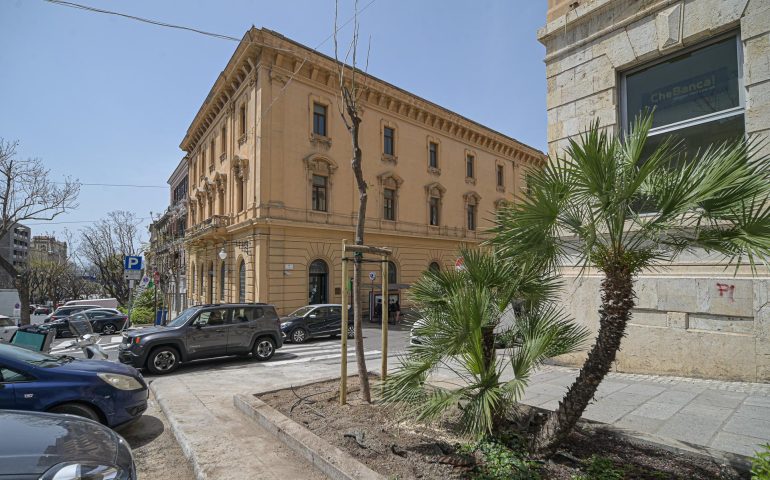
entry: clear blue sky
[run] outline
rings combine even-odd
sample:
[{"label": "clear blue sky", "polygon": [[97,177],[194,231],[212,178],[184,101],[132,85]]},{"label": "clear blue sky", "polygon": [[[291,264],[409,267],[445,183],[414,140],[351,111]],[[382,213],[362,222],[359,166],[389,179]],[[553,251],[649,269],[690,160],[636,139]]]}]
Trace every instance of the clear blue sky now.
[{"label": "clear blue sky", "polygon": [[[183,155],[178,146],[197,110],[238,44],[229,41],[57,5],[38,0],[0,0],[0,137],[20,140],[20,156],[41,158],[58,179],[68,174],[84,183],[163,185]],[[371,37],[369,73],[544,151],[546,143],[544,48],[536,41],[536,30],[545,23],[546,0],[376,0],[360,17],[361,38]],[[246,0],[199,1],[185,0],[73,0],[86,5],[241,38],[250,25],[272,29],[313,48],[333,31],[334,0],[292,0],[270,1]],[[78,210],[58,217],[54,222],[82,222],[102,218],[107,212],[120,209],[133,211],[142,218],[166,209],[169,189],[82,187]],[[34,234],[76,231],[86,223],[31,225]],[[340,19],[352,16],[352,0],[340,0]],[[318,48],[325,54],[333,54],[332,40]],[[342,39],[350,35],[350,26],[341,33]],[[360,0],[362,8],[371,0]]]}]

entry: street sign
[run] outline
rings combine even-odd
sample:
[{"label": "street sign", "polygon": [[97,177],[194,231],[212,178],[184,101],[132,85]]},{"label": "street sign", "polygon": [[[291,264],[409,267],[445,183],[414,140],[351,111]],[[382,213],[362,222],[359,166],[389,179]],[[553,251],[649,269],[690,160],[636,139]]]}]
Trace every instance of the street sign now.
[{"label": "street sign", "polygon": [[149,276],[145,275],[146,276],[141,277],[141,280],[140,284],[142,287],[146,287],[149,284],[150,280]]},{"label": "street sign", "polygon": [[369,272],[369,279],[373,282],[376,278],[376,272],[372,271],[373,272]]},{"label": "street sign", "polygon": [[142,274],[141,270],[124,270],[124,279],[127,280],[131,281],[135,280],[139,280],[142,278]]},{"label": "street sign", "polygon": [[160,280],[160,273],[157,271],[155,271],[154,274],[154,280],[155,284],[158,284]]},{"label": "street sign", "polygon": [[124,270],[142,270],[142,256],[124,256]]}]

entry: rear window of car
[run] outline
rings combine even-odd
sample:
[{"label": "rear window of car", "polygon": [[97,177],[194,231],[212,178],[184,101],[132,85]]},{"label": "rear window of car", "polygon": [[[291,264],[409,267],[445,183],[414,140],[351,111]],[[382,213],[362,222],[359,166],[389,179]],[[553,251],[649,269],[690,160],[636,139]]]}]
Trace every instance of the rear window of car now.
[{"label": "rear window of car", "polygon": [[8,327],[13,326],[16,324],[9,318],[0,318],[0,327]]}]

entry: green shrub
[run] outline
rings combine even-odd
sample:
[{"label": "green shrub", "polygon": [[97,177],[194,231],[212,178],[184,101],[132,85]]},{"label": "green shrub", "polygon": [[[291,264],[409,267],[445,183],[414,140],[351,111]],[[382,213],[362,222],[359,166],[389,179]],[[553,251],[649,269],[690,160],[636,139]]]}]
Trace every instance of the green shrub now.
[{"label": "green shrub", "polygon": [[624,480],[624,471],[615,467],[613,461],[605,457],[593,455],[588,461],[586,467],[586,475],[574,475],[571,480]]},{"label": "green shrub", "polygon": [[483,455],[483,464],[477,466],[472,475],[474,480],[537,480],[541,478],[539,472],[539,463],[528,460],[524,448],[512,448],[502,441],[493,439],[483,439],[474,444],[461,447],[460,452],[470,455],[478,451]]},{"label": "green shrub", "polygon": [[752,456],[752,466],[751,470],[752,476],[752,480],[770,480],[770,443],[763,446],[761,451],[757,452],[753,458]]}]

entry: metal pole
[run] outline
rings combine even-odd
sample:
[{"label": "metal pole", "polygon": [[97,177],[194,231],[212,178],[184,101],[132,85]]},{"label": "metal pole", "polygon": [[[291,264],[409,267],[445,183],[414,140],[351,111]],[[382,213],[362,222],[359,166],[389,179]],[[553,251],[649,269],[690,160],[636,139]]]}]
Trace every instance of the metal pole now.
[{"label": "metal pole", "polygon": [[133,300],[134,280],[132,279],[130,280],[129,281],[129,297],[128,314],[128,318],[129,326],[131,323],[131,316]]},{"label": "metal pole", "polygon": [[387,256],[382,254],[382,295],[383,299],[382,304],[382,316],[381,361],[381,380],[384,381],[387,376],[387,363],[388,341],[388,308],[389,304],[388,287],[388,269]]},{"label": "metal pole", "polygon": [[346,240],[342,240],[342,276],[341,280],[342,284],[341,295],[342,296],[341,303],[341,364],[340,369],[341,373],[340,384],[340,404],[345,406],[347,394],[347,350],[348,328],[348,296],[347,261],[345,257],[346,253]]}]

